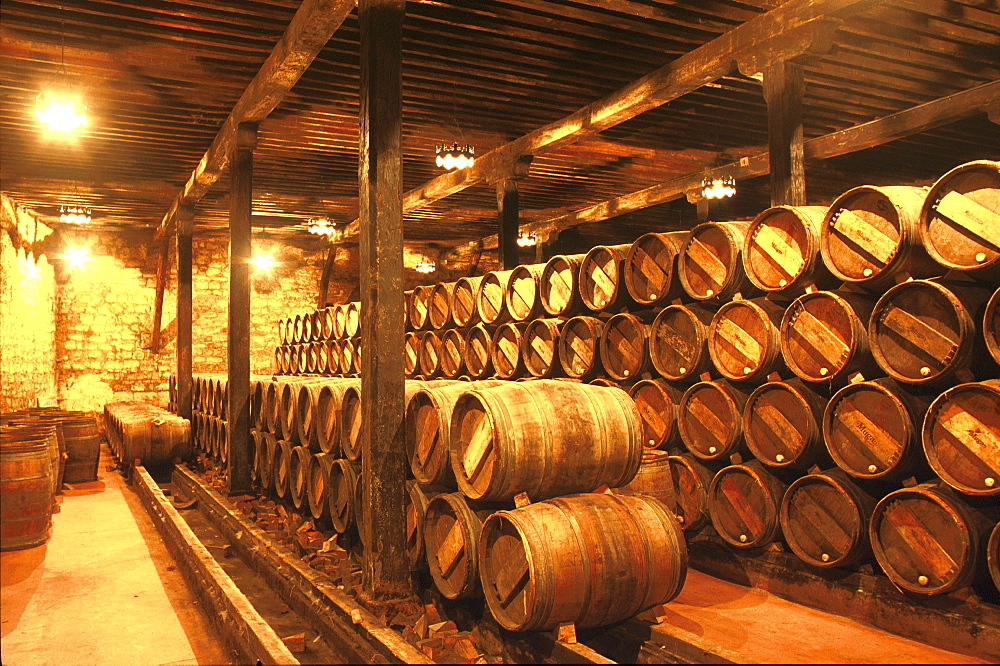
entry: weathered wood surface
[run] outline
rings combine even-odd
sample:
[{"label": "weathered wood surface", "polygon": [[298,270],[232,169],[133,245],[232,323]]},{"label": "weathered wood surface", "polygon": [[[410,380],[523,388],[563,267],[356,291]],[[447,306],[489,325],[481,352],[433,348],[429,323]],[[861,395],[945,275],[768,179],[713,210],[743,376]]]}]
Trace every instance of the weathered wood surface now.
[{"label": "weathered wood surface", "polygon": [[784,367],[780,343],[780,326],[784,312],[783,306],[765,298],[757,298],[746,300],[735,300],[722,305],[714,316],[708,332],[708,350],[716,370],[725,378],[735,381],[760,382],[774,372],[781,371]]},{"label": "weathered wood surface", "polygon": [[832,286],[830,276],[820,258],[819,238],[821,227],[827,208],[822,206],[779,206],[770,208],[760,213],[751,224],[746,236],[743,258],[744,266],[747,276],[754,285],[767,292],[783,292],[792,293],[811,285]]},{"label": "weathered wood surface", "polygon": [[773,206],[782,205],[804,206],[807,202],[803,139],[803,119],[802,102],[805,84],[802,65],[785,60],[768,63],[763,69],[763,91],[767,106],[770,179]]},{"label": "weathered wood surface", "polygon": [[835,385],[853,378],[874,376],[877,368],[868,346],[867,327],[875,302],[873,298],[866,295],[844,292],[821,291],[802,295],[790,305],[783,316],[780,329],[780,341],[783,357],[789,368],[801,379],[811,382],[828,382]]},{"label": "weathered wood surface", "polygon": [[827,399],[798,379],[769,382],[758,387],[749,397],[743,413],[743,432],[747,446],[759,461],[773,468],[806,470],[816,463],[828,466],[829,460],[822,437],[821,423]]},{"label": "weathered wood surface", "polygon": [[962,493],[977,496],[1000,496],[1000,380],[988,380],[984,382],[959,385],[944,392],[932,403],[925,416],[922,431],[923,450],[931,466],[941,479]]},{"label": "weathered wood surface", "polygon": [[756,460],[744,464],[727,467],[717,473],[709,489],[708,502],[713,525],[720,536],[731,545],[741,548],[763,547],[781,537],[779,510],[787,486]]},{"label": "weathered wood surface", "polygon": [[702,460],[727,460],[731,454],[740,452],[744,445],[742,429],[742,413],[748,397],[749,391],[734,385],[725,380],[712,380],[696,383],[685,391],[678,408],[678,423],[681,439],[691,454]]},{"label": "weathered wood surface", "polygon": [[669,305],[659,312],[651,327],[649,342],[651,361],[655,369],[665,378],[674,381],[688,381],[697,380],[703,372],[708,371],[712,366],[711,356],[708,349],[708,333],[715,311],[697,304]]}]

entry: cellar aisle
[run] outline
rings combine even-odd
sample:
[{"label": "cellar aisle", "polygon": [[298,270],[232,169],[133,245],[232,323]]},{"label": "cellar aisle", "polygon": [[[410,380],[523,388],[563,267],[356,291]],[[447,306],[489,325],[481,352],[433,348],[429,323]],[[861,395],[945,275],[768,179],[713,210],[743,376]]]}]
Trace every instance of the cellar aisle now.
[{"label": "cellar aisle", "polygon": [[75,485],[58,499],[61,509],[53,518],[52,537],[45,546],[0,554],[2,590],[2,660],[6,666],[64,663],[121,664],[224,663],[232,661],[222,643],[215,636],[158,535],[138,501],[118,472],[107,472],[108,454],[103,448],[98,482]]}]

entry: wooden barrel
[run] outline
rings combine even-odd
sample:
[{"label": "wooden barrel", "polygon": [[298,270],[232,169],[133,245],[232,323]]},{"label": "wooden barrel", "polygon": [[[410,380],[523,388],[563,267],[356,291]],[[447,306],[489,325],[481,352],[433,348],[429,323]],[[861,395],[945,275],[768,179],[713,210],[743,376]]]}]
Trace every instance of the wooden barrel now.
[{"label": "wooden barrel", "polygon": [[514,321],[528,321],[539,316],[544,312],[539,294],[539,283],[546,264],[540,263],[538,264],[520,265],[512,269],[506,288],[506,307]]},{"label": "wooden barrel", "polygon": [[471,383],[461,382],[449,385],[424,387],[414,393],[406,404],[405,439],[408,458],[413,475],[420,483],[429,486],[440,486],[451,489],[456,487],[450,460],[452,412],[460,396],[470,389],[482,389],[504,384],[501,380],[486,380]]},{"label": "wooden barrel", "polygon": [[274,459],[277,454],[278,444],[276,439],[272,433],[262,433],[262,446],[257,452],[259,459],[257,475],[260,488],[266,493],[274,492]]},{"label": "wooden barrel", "polygon": [[782,206],[769,208],[758,215],[748,229],[743,250],[744,269],[750,281],[757,287],[766,292],[789,292],[800,291],[810,285],[828,285],[832,279],[820,256],[820,235],[827,208],[823,206]]},{"label": "wooden barrel", "polygon": [[435,586],[442,595],[449,599],[467,598],[477,596],[481,593],[479,577],[479,544],[483,520],[489,515],[490,510],[473,508],[461,493],[441,493],[430,499],[426,507],[423,530],[426,558]]},{"label": "wooden barrel", "polygon": [[285,439],[277,440],[271,467],[273,487],[276,496],[281,499],[288,497],[291,483],[290,473],[293,444]]},{"label": "wooden barrel", "polygon": [[320,320],[320,334],[318,340],[327,341],[334,338],[334,322],[335,318],[334,309],[331,307],[326,307],[319,310]]},{"label": "wooden barrel", "polygon": [[982,331],[985,341],[986,346],[996,363],[1000,365],[1000,288],[998,288],[990,299],[984,312]]},{"label": "wooden barrel", "polygon": [[888,377],[849,385],[839,390],[828,402],[823,418],[823,436],[828,452],[839,467],[852,476],[860,479],[896,481],[906,478],[921,470],[924,465],[921,454],[919,434],[921,421],[930,403],[930,398],[915,393]]},{"label": "wooden barrel", "polygon": [[59,441],[59,429],[54,424],[37,419],[37,414],[25,414],[23,418],[9,420],[7,428],[7,438],[10,445],[15,447],[34,446],[30,442],[43,439],[49,466],[50,473],[48,495],[53,496],[61,491],[61,485],[59,479],[59,468],[62,458]]},{"label": "wooden barrel", "polygon": [[53,503],[53,471],[47,438],[37,436],[31,437],[18,435],[13,429],[5,429],[0,437],[0,492],[4,500],[0,503],[0,551],[20,550],[44,544],[50,535],[51,515]]},{"label": "wooden barrel", "polygon": [[579,281],[579,290],[583,304],[591,310],[613,312],[630,303],[630,297],[624,282],[623,264],[632,244],[624,244],[613,246],[598,245],[591,249],[580,264]]},{"label": "wooden barrel", "polygon": [[643,454],[635,477],[628,483],[614,490],[615,494],[626,495],[636,495],[652,498],[667,504],[670,498],[669,494],[670,478],[669,452],[652,449],[647,449]]},{"label": "wooden barrel", "polygon": [[577,255],[556,255],[550,258],[542,272],[539,285],[539,297],[543,307],[550,316],[565,317],[576,315],[583,309],[583,302],[580,295],[579,282],[580,265],[587,254]]},{"label": "wooden barrel", "polygon": [[711,370],[713,366],[708,347],[708,335],[711,322],[715,315],[715,311],[696,304],[688,305],[669,305],[658,313],[651,326],[649,341],[651,363],[658,373],[669,380],[686,382],[697,381],[702,374]]},{"label": "wooden barrel", "polygon": [[1000,161],[978,160],[958,166],[946,173],[932,186],[925,199],[920,214],[920,222],[924,244],[931,257],[947,269],[971,272],[978,277],[993,278],[1000,276]]},{"label": "wooden barrel", "polygon": [[475,379],[482,379],[493,375],[493,367],[491,350],[492,346],[492,335],[488,328],[481,324],[477,324],[468,330],[465,348],[465,363],[469,376]]},{"label": "wooden barrel", "polygon": [[807,564],[821,568],[851,566],[869,557],[870,551],[868,524],[877,500],[858,486],[841,470],[836,468],[800,477],[788,487],[780,507],[780,522],[783,535],[791,550]]},{"label": "wooden barrel", "polygon": [[658,449],[670,447],[680,439],[677,424],[677,408],[684,393],[661,379],[642,379],[631,386],[629,393],[636,405],[642,425],[642,443],[648,449]]},{"label": "wooden barrel", "polygon": [[707,500],[709,487],[714,476],[713,472],[689,455],[668,456],[669,471],[665,478],[664,496],[661,500],[678,521],[682,529],[686,532],[698,531],[708,523],[709,517]]},{"label": "wooden barrel", "polygon": [[361,306],[359,301],[353,301],[345,305],[345,317],[344,330],[345,338],[357,338],[360,334],[360,330]]},{"label": "wooden barrel", "polygon": [[522,343],[521,356],[527,372],[533,377],[550,377],[562,374],[558,356],[559,337],[560,329],[565,320],[555,318],[533,319],[527,326],[522,337]]},{"label": "wooden barrel", "polygon": [[549,630],[565,622],[574,622],[578,629],[601,626],[629,618],[646,609],[669,601],[679,594],[687,574],[687,547],[678,524],[661,503],[645,497],[586,494],[558,498],[491,515],[483,525],[480,546],[480,573],[487,603],[494,618],[505,628],[512,631]]},{"label": "wooden barrel", "polygon": [[447,329],[441,333],[440,367],[442,376],[446,378],[457,378],[465,369],[465,351],[467,331],[456,329]]},{"label": "wooden barrel", "polygon": [[995,587],[1000,591],[1000,521],[992,530],[988,543],[987,550],[987,567]]},{"label": "wooden barrel", "polygon": [[617,381],[631,383],[648,371],[651,366],[648,343],[650,327],[655,317],[651,310],[642,312],[616,314],[607,321],[602,334],[600,349],[602,365],[608,376]]},{"label": "wooden barrel", "polygon": [[308,336],[311,323],[307,315],[303,314],[296,314],[294,317],[294,326],[292,340],[292,344],[301,344]]},{"label": "wooden barrel", "polygon": [[954,488],[967,495],[988,496],[1000,495],[1000,380],[989,380],[979,383],[968,383],[951,388],[940,395],[930,406],[923,421],[922,432],[923,450],[930,465],[940,478]]},{"label": "wooden barrel", "polygon": [[822,436],[821,424],[827,400],[798,379],[766,383],[755,389],[748,399],[743,412],[743,432],[747,446],[757,459],[771,467],[805,470],[814,464],[829,463]]},{"label": "wooden barrel", "polygon": [[922,244],[919,223],[920,210],[928,188],[903,186],[879,187],[866,185],[854,188],[844,193],[831,204],[823,224],[820,241],[822,258],[827,267],[836,278],[845,282],[859,284],[872,289],[883,288],[907,277],[920,278],[942,273],[940,269],[928,256]]},{"label": "wooden barrel", "polygon": [[[160,408],[140,403],[110,403],[105,409],[117,423],[117,428],[121,438],[119,458],[124,464],[139,459],[144,465],[152,466],[172,463],[174,459],[188,456],[191,443],[191,426],[188,420],[174,415]],[[67,461],[65,479],[67,483],[79,483],[97,480],[101,437],[97,424],[93,417],[86,416],[63,420],[63,430],[67,451]]]},{"label": "wooden barrel", "polygon": [[421,374],[426,378],[432,378],[438,376],[441,371],[441,366],[442,344],[441,338],[437,331],[431,330],[423,333],[421,337],[419,351],[419,366]]},{"label": "wooden barrel", "polygon": [[279,341],[279,345],[285,345],[290,342],[289,335],[289,318],[280,318],[277,323],[277,328]]},{"label": "wooden barrel", "polygon": [[752,285],[747,279],[743,265],[742,251],[749,222],[706,222],[694,227],[682,247],[678,263],[678,271],[682,287],[691,298],[701,301],[727,302],[737,294],[749,297]]},{"label": "wooden barrel", "polygon": [[676,269],[679,253],[688,235],[686,231],[664,233],[654,232],[645,234],[633,242],[626,256],[623,266],[625,284],[631,299],[640,304],[650,307],[664,305],[681,295],[682,291]]},{"label": "wooden barrel", "polygon": [[306,496],[310,512],[315,521],[324,521],[329,520],[329,476],[335,457],[327,453],[317,453],[310,458],[310,464],[307,474]]},{"label": "wooden barrel", "polygon": [[251,441],[251,475],[251,481],[258,486],[260,485],[260,478],[261,456],[262,450],[265,450],[264,435],[267,433],[254,429],[250,431]]},{"label": "wooden barrel", "polygon": [[346,306],[343,304],[337,304],[332,307],[333,335],[333,339],[342,339],[346,337],[346,333],[345,329],[346,325]]},{"label": "wooden barrel", "polygon": [[404,335],[404,363],[403,368],[406,376],[411,377],[419,372],[421,338],[420,334],[413,332],[409,332]]},{"label": "wooden barrel", "polygon": [[792,372],[805,381],[842,384],[858,372],[864,377],[873,377],[878,371],[868,346],[867,327],[876,300],[867,296],[846,292],[819,291],[800,296],[786,310],[780,326],[780,341],[783,358]]},{"label": "wooden barrel", "polygon": [[450,325],[452,321],[451,304],[455,287],[455,282],[437,283],[431,289],[428,307],[428,322],[433,330],[440,330],[444,329]]},{"label": "wooden barrel", "polygon": [[296,346],[296,363],[295,374],[302,375],[309,373],[309,344],[300,344]]},{"label": "wooden barrel", "polygon": [[613,487],[623,486],[636,474],[641,456],[641,423],[634,403],[623,390],[562,381],[541,379],[482,389],[471,389],[459,398],[452,413],[451,432],[452,441],[451,462],[459,487],[470,499],[509,500],[520,492],[525,492],[534,500],[570,493],[591,490],[603,484]]},{"label": "wooden barrel", "polygon": [[345,458],[353,462],[361,461],[362,449],[361,434],[363,421],[362,406],[362,387],[360,383],[347,387],[343,394],[340,416],[341,433],[340,438],[342,452]]},{"label": "wooden barrel", "polygon": [[524,334],[528,324],[520,322],[508,322],[499,326],[494,333],[491,343],[491,357],[494,370],[497,377],[508,380],[522,377],[527,373],[521,352]]},{"label": "wooden barrel", "polygon": [[14,418],[8,421],[9,425],[20,429],[29,428],[36,430],[45,429],[48,443],[48,450],[53,472],[52,480],[53,484],[52,490],[54,494],[61,494],[65,475],[67,461],[66,444],[66,436],[62,426],[64,421],[79,418],[84,414],[66,412],[61,410],[43,411],[40,407],[38,411],[32,410],[23,421]]},{"label": "wooden barrel", "polygon": [[328,382],[321,385],[316,405],[316,415],[317,421],[315,428],[320,450],[338,457],[342,450],[342,407],[344,394],[349,387],[360,387],[360,380],[353,378],[349,378],[341,381]]},{"label": "wooden barrel", "polygon": [[742,415],[749,393],[724,380],[698,382],[685,391],[678,407],[678,429],[683,443],[694,456],[703,460],[723,460],[740,451],[743,444]]},{"label": "wooden barrel", "polygon": [[452,297],[451,306],[452,319],[458,328],[465,328],[476,324],[478,320],[477,300],[481,284],[485,276],[477,276],[475,277],[464,277],[456,281]]},{"label": "wooden barrel", "polygon": [[406,551],[411,570],[417,571],[425,561],[425,554],[423,530],[426,509],[432,495],[422,487],[415,480],[409,479],[406,483],[407,494],[405,502],[406,538]]},{"label": "wooden barrel", "polygon": [[585,316],[578,316],[570,319],[563,325],[558,345],[560,366],[566,377],[588,381],[596,377],[603,369],[600,357],[600,342],[604,328],[604,321],[595,317]]},{"label": "wooden barrel", "polygon": [[344,459],[338,459],[333,461],[330,471],[328,489],[330,518],[335,531],[342,533],[348,531],[355,521],[355,506],[356,487],[358,483],[359,471],[352,462]]},{"label": "wooden barrel", "polygon": [[295,508],[300,510],[308,506],[308,499],[307,495],[312,455],[307,447],[297,446],[291,449],[289,473],[289,495]]},{"label": "wooden barrel", "polygon": [[360,374],[360,340],[352,338],[344,340],[341,350],[341,371],[344,376],[356,376]]},{"label": "wooden barrel", "polygon": [[781,530],[779,519],[779,509],[787,486],[757,461],[751,461],[741,465],[734,465],[724,468],[717,473],[709,488],[708,501],[709,511],[713,525],[720,536],[731,545],[742,548],[763,547],[780,538]]},{"label": "wooden barrel", "polygon": [[988,538],[998,516],[997,508],[975,510],[960,499],[950,488],[940,483],[927,483],[891,492],[879,502],[872,515],[869,527],[872,548],[879,563],[891,582],[903,591],[921,595],[944,594],[964,587],[974,582]]},{"label": "wooden barrel", "polygon": [[421,330],[425,328],[429,325],[429,316],[431,297],[434,287],[433,285],[421,285],[414,288],[408,302],[407,318],[413,330]]},{"label": "wooden barrel", "polygon": [[506,305],[506,296],[507,287],[512,270],[492,271],[484,276],[479,288],[476,301],[476,305],[479,318],[485,325],[496,325],[506,322],[511,318]]},{"label": "wooden barrel", "polygon": [[720,307],[709,326],[708,347],[713,364],[720,374],[733,381],[762,382],[772,373],[784,369],[784,361],[781,354],[780,337],[780,325],[785,311],[781,305],[764,298],[747,300],[735,300]]},{"label": "wooden barrel", "polygon": [[321,450],[317,425],[319,421],[318,414],[319,397],[323,387],[330,385],[332,380],[321,380],[319,381],[299,384],[293,390],[297,390],[295,401],[297,436],[298,442],[312,451],[317,452]]},{"label": "wooden barrel", "polygon": [[981,319],[991,290],[975,286],[944,281],[916,280],[895,285],[878,300],[869,323],[869,342],[877,364],[890,376],[900,381],[917,384],[940,384],[955,380],[971,380],[979,373],[989,373],[992,369],[972,361],[980,357],[978,346],[981,337],[977,336],[976,325]]}]

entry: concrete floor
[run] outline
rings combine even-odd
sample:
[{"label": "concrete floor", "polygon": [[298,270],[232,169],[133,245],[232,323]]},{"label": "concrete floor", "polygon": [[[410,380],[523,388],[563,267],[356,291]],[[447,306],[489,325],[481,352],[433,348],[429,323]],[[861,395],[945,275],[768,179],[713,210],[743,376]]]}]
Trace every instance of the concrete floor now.
[{"label": "concrete floor", "polygon": [[4,666],[39,664],[123,664],[232,663],[232,657],[217,638],[145,512],[118,472],[107,472],[108,455],[104,451],[98,482],[77,484],[58,499],[61,511],[53,516],[52,537],[46,545],[23,551],[0,553],[0,649]]}]

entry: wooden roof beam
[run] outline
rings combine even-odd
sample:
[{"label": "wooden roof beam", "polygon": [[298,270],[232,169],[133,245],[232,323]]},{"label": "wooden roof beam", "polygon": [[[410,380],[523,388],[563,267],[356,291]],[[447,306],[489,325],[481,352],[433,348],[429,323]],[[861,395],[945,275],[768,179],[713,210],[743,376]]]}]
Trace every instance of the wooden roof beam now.
[{"label": "wooden roof beam", "polygon": [[230,153],[235,140],[237,126],[244,122],[259,122],[268,116],[285,97],[350,13],[354,10],[356,0],[303,0],[284,33],[257,74],[247,87],[184,186],[171,205],[154,236],[154,241],[160,241],[174,230],[177,210],[185,203],[194,203],[201,199],[221,177],[229,165]]},{"label": "wooden roof beam", "polygon": [[[996,80],[862,124],[804,141],[805,160],[823,160],[873,147],[922,132],[984,112],[995,122],[1000,121],[1000,109],[997,102],[1000,97],[1000,80]],[[536,234],[541,240],[556,232],[583,224],[602,221],[676,199],[697,188],[705,177],[732,176],[739,180],[765,175],[770,171],[768,153],[764,152],[711,170],[692,173],[631,193],[549,219],[525,224],[521,231]],[[467,252],[479,248],[490,250],[498,248],[498,237],[494,235],[456,248],[451,253]]]},{"label": "wooden roof beam", "polygon": [[[441,175],[405,193],[403,200],[404,214],[480,183],[519,158],[541,154],[615,126],[733,72],[738,61],[742,71],[760,71],[769,63],[829,49],[833,29],[839,24],[829,19],[840,19],[879,4],[883,0],[789,0],[783,4],[738,26],[636,81],[558,121],[546,125],[480,156],[473,167]],[[345,229],[345,240],[357,236],[360,221],[355,220]]]}]

